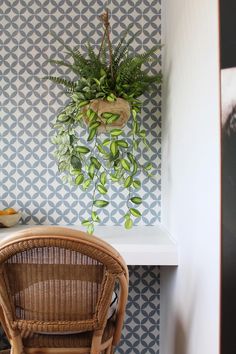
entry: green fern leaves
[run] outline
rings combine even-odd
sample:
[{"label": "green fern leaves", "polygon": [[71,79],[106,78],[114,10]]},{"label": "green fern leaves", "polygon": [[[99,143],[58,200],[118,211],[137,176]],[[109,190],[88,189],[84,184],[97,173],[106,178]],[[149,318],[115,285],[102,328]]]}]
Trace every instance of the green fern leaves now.
[{"label": "green fern leaves", "polygon": [[[89,43],[87,46],[87,53],[82,55],[77,47],[73,49],[64,43],[62,39],[52,32],[53,37],[65,48],[67,53],[72,61],[72,63],[61,60],[49,60],[52,65],[64,66],[70,69],[76,76],[75,81],[71,82],[63,78],[59,78],[51,76],[45,77],[55,83],[63,85],[70,90],[84,93],[86,89],[84,84],[84,80],[91,83],[87,86],[87,93],[90,92],[90,95],[85,95],[87,99],[109,96],[111,92],[117,97],[122,97],[128,100],[134,98],[141,96],[153,83],[157,84],[161,82],[161,74],[152,75],[148,75],[142,67],[154,57],[161,46],[155,46],[141,54],[129,54],[130,45],[139,33],[134,33],[126,43],[126,37],[129,32],[131,26],[129,26],[117,46],[112,47],[110,52],[111,58],[104,51],[107,47],[104,45],[97,54]],[[93,80],[93,88],[90,87]],[[156,87],[152,85],[152,90]]]}]

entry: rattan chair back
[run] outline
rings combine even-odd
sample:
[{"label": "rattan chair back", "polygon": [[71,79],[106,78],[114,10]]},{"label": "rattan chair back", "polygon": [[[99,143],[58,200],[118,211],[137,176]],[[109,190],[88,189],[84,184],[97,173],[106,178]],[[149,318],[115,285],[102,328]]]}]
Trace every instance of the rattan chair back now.
[{"label": "rattan chair back", "polygon": [[[12,347],[12,353],[20,354],[25,353],[73,353],[112,353],[114,347],[119,341],[123,322],[128,290],[128,272],[125,262],[116,250],[100,239],[77,230],[53,226],[33,227],[14,234],[0,243],[0,302],[1,306],[0,318]],[[118,282],[120,289],[118,308],[115,315],[108,320],[109,307],[116,282]]]}]

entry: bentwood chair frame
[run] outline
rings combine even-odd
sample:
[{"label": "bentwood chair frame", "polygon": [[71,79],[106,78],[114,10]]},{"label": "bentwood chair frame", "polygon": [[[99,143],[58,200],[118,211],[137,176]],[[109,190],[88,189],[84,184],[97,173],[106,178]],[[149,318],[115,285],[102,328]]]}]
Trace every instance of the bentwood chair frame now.
[{"label": "bentwood chair frame", "polygon": [[[98,354],[102,353],[109,354],[114,353],[114,348],[119,342],[122,330],[128,293],[128,270],[124,260],[116,250],[107,243],[98,238],[77,230],[54,226],[36,226],[16,233],[0,241],[0,320],[11,345],[11,354],[57,354],[61,353],[72,354]],[[108,319],[109,308],[116,281],[119,285],[119,301],[115,315]],[[75,318],[79,309],[83,310],[83,306],[88,307],[90,312],[87,317],[86,310],[82,317]],[[65,292],[70,291],[69,297],[60,290],[61,281],[64,285]],[[60,315],[56,314],[56,302],[60,304],[59,309]],[[77,297],[75,309],[72,296]],[[68,338],[74,338],[70,342],[68,346]],[[86,296],[92,297],[89,302]],[[67,307],[74,313],[69,313]],[[54,263],[54,256],[58,260]],[[67,290],[71,286],[73,290]],[[67,302],[71,303],[67,306]]]}]

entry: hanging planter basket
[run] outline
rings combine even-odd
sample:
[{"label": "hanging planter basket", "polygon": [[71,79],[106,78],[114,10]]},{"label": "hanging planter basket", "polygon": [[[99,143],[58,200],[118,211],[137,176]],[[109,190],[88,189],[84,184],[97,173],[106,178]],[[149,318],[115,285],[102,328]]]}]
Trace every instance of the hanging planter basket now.
[{"label": "hanging planter basket", "polygon": [[[98,133],[105,133],[110,131],[115,128],[123,129],[126,124],[131,114],[130,104],[126,100],[121,98],[117,98],[114,102],[110,102],[106,100],[100,99],[95,99],[91,101],[89,105],[85,106],[83,111],[84,113],[84,120],[86,124],[89,124],[89,120],[86,114],[88,109],[92,109],[97,115],[101,123],[97,130]],[[107,118],[111,117],[117,115],[117,119],[113,122],[107,124]]]}]

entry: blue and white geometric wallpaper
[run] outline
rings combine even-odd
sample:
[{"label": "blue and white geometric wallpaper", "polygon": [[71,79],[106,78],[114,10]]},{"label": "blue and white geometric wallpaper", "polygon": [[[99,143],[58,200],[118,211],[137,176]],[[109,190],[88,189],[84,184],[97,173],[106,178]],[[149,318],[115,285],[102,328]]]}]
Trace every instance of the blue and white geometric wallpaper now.
[{"label": "blue and white geometric wallpaper", "polygon": [[[134,40],[132,49],[140,51],[145,50],[161,42],[161,0],[0,0],[0,24],[1,28],[0,45],[0,202],[0,208],[13,207],[22,212],[24,223],[35,224],[79,224],[80,217],[85,215],[90,200],[89,196],[72,186],[64,185],[57,171],[57,166],[53,156],[54,148],[50,141],[52,133],[51,125],[66,99],[57,86],[48,81],[40,80],[46,75],[64,75],[64,69],[53,67],[46,61],[54,55],[56,59],[64,56],[64,48],[49,34],[52,29],[70,46],[78,46],[84,51],[88,39],[95,48],[101,36],[102,25],[98,17],[108,5],[111,14],[112,38],[115,44],[129,23],[133,23],[132,32],[141,30],[141,34]],[[131,267],[130,295],[124,334],[118,353],[159,353],[159,267],[140,267]],[[143,98],[142,120],[151,150],[143,149],[139,151],[139,159],[152,161],[155,165],[154,176],[149,180],[141,176],[143,184],[140,193],[143,198],[143,215],[137,223],[147,225],[159,223],[161,216],[161,91],[157,94],[147,93]],[[112,202],[109,208],[101,213],[104,225],[122,224],[126,197],[123,190],[118,186],[112,186],[109,197]],[[160,57],[157,62],[150,65],[160,70]]]}]

